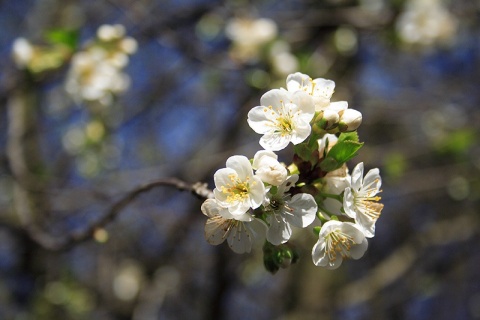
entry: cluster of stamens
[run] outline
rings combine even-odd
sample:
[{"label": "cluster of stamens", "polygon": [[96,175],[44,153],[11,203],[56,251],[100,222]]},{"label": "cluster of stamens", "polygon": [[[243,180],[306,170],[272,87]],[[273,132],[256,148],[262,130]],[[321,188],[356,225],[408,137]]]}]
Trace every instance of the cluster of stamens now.
[{"label": "cluster of stamens", "polygon": [[380,217],[382,209],[385,206],[381,203],[377,202],[381,200],[381,196],[375,196],[379,191],[374,187],[371,186],[374,185],[378,182],[377,178],[372,184],[368,186],[364,193],[357,196],[355,201],[358,207],[363,208],[366,215],[370,217],[371,219],[376,220]]},{"label": "cluster of stamens", "polygon": [[325,237],[326,243],[326,252],[331,262],[337,260],[337,254],[340,254],[343,259],[346,259],[350,257],[350,251],[353,245],[358,244],[354,240],[350,235],[344,233],[337,229],[331,232]]},{"label": "cluster of stamens", "polygon": [[231,203],[242,201],[248,198],[250,188],[249,177],[246,178],[246,181],[241,181],[236,174],[230,174],[229,177],[232,183],[227,185],[220,188],[221,192],[227,195],[227,201]]}]

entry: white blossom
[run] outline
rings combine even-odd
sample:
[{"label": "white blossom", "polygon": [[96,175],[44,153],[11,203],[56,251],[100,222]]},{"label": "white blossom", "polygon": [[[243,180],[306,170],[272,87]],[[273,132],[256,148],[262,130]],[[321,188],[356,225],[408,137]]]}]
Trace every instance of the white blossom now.
[{"label": "white blossom", "polygon": [[310,135],[311,129],[310,122],[315,114],[313,102],[310,96],[302,91],[297,91],[293,93],[278,89],[273,89],[264,94],[261,98],[261,106],[254,107],[248,114],[248,123],[253,130],[258,133],[263,135],[260,140],[260,144],[265,150],[277,151],[285,148],[289,143],[298,144],[304,141]]},{"label": "white blossom", "polygon": [[315,110],[318,111],[324,110],[326,108],[330,105],[330,100],[333,94],[335,87],[335,82],[331,80],[321,78],[313,79],[307,75],[299,72],[288,75],[286,82],[288,92],[295,92],[300,90],[305,92],[312,96],[315,106]]},{"label": "white blossom", "polygon": [[321,78],[313,79],[305,74],[297,72],[298,73],[290,74],[287,78],[287,91],[292,92],[303,91],[309,94],[312,98],[315,104],[315,112],[322,112],[324,122],[322,128],[328,130],[335,128],[337,124],[341,132],[356,130],[360,125],[363,117],[359,111],[352,109],[348,109],[348,103],[344,101],[331,102],[331,98],[333,94],[335,86],[335,83],[331,80]]},{"label": "white blossom", "polygon": [[205,228],[205,237],[208,243],[214,245],[218,245],[222,243],[227,239],[227,243],[232,250],[237,253],[247,253],[251,251],[252,246],[257,239],[264,239],[267,227],[263,221],[254,218],[248,213],[235,216],[231,215],[227,208],[221,206],[217,200],[213,199],[207,199],[201,206],[202,212],[209,218],[206,223]]},{"label": "white blossom", "polygon": [[27,39],[23,38],[18,38],[13,42],[12,52],[12,56],[16,65],[20,68],[24,68],[29,65],[34,55],[34,49],[31,43]]},{"label": "white blossom", "polygon": [[268,194],[268,205],[265,206],[265,211],[267,214],[267,221],[269,225],[267,236],[267,240],[274,245],[278,245],[287,242],[290,238],[292,234],[292,225],[301,228],[308,226],[314,221],[317,210],[317,205],[312,195],[305,193],[296,194],[292,197],[288,192],[291,187],[295,184],[298,179],[298,175],[292,175],[280,186],[277,189],[275,194]]},{"label": "white blossom", "polygon": [[98,51],[82,51],[75,54],[72,58],[71,66],[67,76],[66,85],[67,92],[78,101],[98,101],[104,104],[109,104],[113,94],[118,94],[124,91],[128,88],[130,82],[129,77],[125,74],[116,66],[106,62],[103,55]]},{"label": "white blossom", "polygon": [[236,216],[242,215],[251,208],[256,209],[263,203],[265,194],[265,188],[261,179],[253,174],[253,170],[250,161],[244,156],[232,156],[226,160],[226,168],[219,169],[214,175],[214,180],[216,188],[214,190],[215,199],[233,215]]},{"label": "white blossom", "polygon": [[274,39],[277,35],[278,29],[276,24],[273,20],[265,18],[254,19],[250,18],[231,18],[227,23],[225,31],[226,36],[232,41],[233,45],[231,49],[231,54],[234,59],[244,62],[254,61],[259,58],[261,46]]},{"label": "white blossom", "polygon": [[125,36],[125,28],[124,26],[119,24],[114,25],[110,25],[104,24],[106,25],[101,25],[97,30],[97,36],[100,40],[108,42],[109,41],[117,40]]},{"label": "white blossom", "polygon": [[441,0],[410,0],[406,2],[405,9],[399,16],[397,20],[396,27],[400,37],[405,43],[412,44],[416,44],[426,46],[431,46],[440,43],[448,43],[452,41],[458,28],[458,19],[453,15],[449,11],[444,5]]},{"label": "white blossom", "polygon": [[89,45],[84,49],[74,54],[71,60],[71,65],[67,75],[67,79],[65,85],[66,90],[73,98],[77,102],[85,101],[92,102],[99,102],[100,104],[107,105],[111,103],[114,96],[126,91],[130,85],[130,78],[123,71],[129,61],[129,55],[133,54],[137,49],[137,43],[133,38],[125,37],[125,28],[121,25],[101,25],[97,31],[97,40]]},{"label": "white blossom", "polygon": [[358,259],[362,257],[367,249],[368,243],[363,232],[354,223],[331,220],[325,223],[322,227],[319,234],[319,239],[312,249],[312,257],[314,265],[324,267],[328,269],[335,269],[339,267],[344,259]]},{"label": "white blossom", "polygon": [[274,186],[278,186],[282,184],[287,178],[287,170],[285,166],[281,164],[278,160],[278,156],[274,152],[265,150],[261,150],[256,153],[254,157],[252,166],[257,176],[264,182],[270,184]]},{"label": "white blossom", "polygon": [[269,56],[273,71],[278,75],[283,77],[294,72],[298,69],[299,63],[297,57],[293,54],[291,52],[290,44],[283,40],[276,40],[271,46],[269,52]]},{"label": "white blossom", "polygon": [[364,168],[363,163],[359,163],[354,169],[351,175],[350,185],[345,190],[343,202],[344,211],[346,215],[356,220],[355,221],[363,231],[367,237],[373,237],[375,233],[375,224],[380,215],[383,208],[383,204],[377,202],[382,198],[376,196],[380,191],[381,183],[382,183],[378,168],[372,169],[363,178]]}]

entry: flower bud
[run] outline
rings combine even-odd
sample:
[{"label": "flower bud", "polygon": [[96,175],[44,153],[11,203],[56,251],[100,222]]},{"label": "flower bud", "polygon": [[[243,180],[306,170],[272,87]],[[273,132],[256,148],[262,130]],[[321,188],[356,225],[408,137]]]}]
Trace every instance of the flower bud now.
[{"label": "flower bud", "polygon": [[325,122],[325,129],[328,130],[333,128],[337,125],[339,121],[339,117],[338,113],[332,110],[328,109],[324,110],[324,116],[323,118]]},{"label": "flower bud", "polygon": [[256,153],[254,157],[252,167],[256,170],[256,174],[262,181],[270,184],[274,186],[279,186],[286,180],[288,172],[284,165],[278,162],[276,154],[271,151],[261,150]]},{"label": "flower bud", "polygon": [[362,115],[359,111],[352,109],[346,109],[348,110],[344,110],[339,122],[338,127],[341,132],[348,132],[356,130],[360,125],[362,121]]},{"label": "flower bud", "polygon": [[263,249],[264,257],[264,264],[267,270],[273,274],[277,272],[281,268],[286,268],[298,261],[299,255],[297,251],[293,245],[289,243],[282,244],[278,246],[275,246],[267,241],[264,245]]}]

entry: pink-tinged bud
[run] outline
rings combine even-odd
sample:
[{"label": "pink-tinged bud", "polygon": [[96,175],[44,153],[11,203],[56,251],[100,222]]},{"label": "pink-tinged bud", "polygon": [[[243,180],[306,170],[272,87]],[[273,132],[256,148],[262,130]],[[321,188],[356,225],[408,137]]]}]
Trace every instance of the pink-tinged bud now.
[{"label": "pink-tinged bud", "polygon": [[362,121],[362,115],[359,111],[352,109],[346,109],[348,110],[344,110],[342,115],[340,119],[338,127],[341,132],[348,132],[356,130],[360,125]]}]

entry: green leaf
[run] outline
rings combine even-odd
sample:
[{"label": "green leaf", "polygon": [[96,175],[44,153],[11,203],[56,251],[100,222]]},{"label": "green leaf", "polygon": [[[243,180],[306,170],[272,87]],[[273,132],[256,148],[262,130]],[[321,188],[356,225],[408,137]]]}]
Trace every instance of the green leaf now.
[{"label": "green leaf", "polygon": [[300,144],[294,146],[294,152],[303,160],[310,163],[313,167],[318,161],[318,153],[314,153],[316,152],[318,148],[319,147],[315,148],[310,147],[307,143],[300,143]]},{"label": "green leaf", "polygon": [[342,164],[338,162],[335,158],[327,156],[320,164],[320,168],[324,171],[329,172],[341,167]]},{"label": "green leaf", "polygon": [[55,44],[60,44],[65,45],[70,48],[74,49],[77,47],[79,35],[77,30],[56,29],[52,30],[51,30],[46,33],[45,37],[50,43]]},{"label": "green leaf", "polygon": [[294,146],[294,151],[299,157],[305,161],[311,163],[312,167],[316,165],[319,159],[318,154],[318,144],[317,140],[318,140],[320,136],[314,132],[312,132],[308,140]]},{"label": "green leaf", "polygon": [[348,141],[352,141],[359,142],[359,140],[358,133],[355,131],[351,132],[347,132],[341,133],[339,137],[338,138],[338,142]]},{"label": "green leaf", "polygon": [[342,133],[339,137],[337,142],[330,150],[325,158],[320,164],[320,168],[324,171],[329,172],[339,168],[346,162],[356,156],[358,151],[364,144],[358,141],[358,134],[355,132],[349,132],[347,133]]}]

